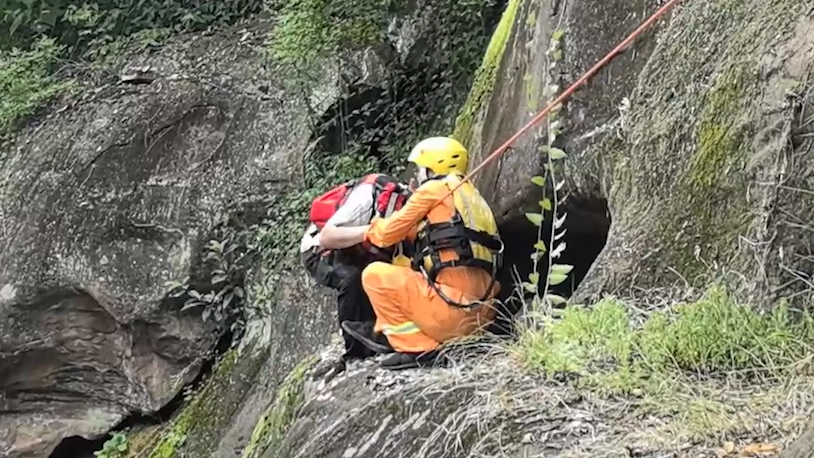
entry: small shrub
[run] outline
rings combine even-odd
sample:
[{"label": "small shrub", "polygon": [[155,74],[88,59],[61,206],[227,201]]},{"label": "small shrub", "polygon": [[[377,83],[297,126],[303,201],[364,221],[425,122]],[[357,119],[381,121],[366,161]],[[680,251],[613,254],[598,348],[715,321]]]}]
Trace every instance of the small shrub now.
[{"label": "small shrub", "polygon": [[50,72],[57,61],[63,48],[50,38],[42,38],[30,51],[23,51],[15,48],[9,51],[0,51],[0,134],[6,133],[14,127],[18,121],[32,114],[52,97],[70,87],[71,82],[61,81]]},{"label": "small shrub", "polygon": [[242,234],[227,230],[226,236],[221,240],[211,240],[207,247],[204,261],[211,270],[210,285],[192,285],[188,278],[183,281],[168,281],[166,285],[169,297],[185,299],[181,311],[192,309],[200,309],[204,321],[213,321],[220,330],[227,329],[239,338],[245,328],[248,311],[259,312],[255,309],[250,309],[243,287],[247,266],[253,253],[242,238]]},{"label": "small shrub", "polygon": [[94,455],[98,458],[120,458],[125,456],[128,448],[127,439],[124,433],[118,432],[114,432],[111,438],[104,442],[102,449],[94,452]]}]

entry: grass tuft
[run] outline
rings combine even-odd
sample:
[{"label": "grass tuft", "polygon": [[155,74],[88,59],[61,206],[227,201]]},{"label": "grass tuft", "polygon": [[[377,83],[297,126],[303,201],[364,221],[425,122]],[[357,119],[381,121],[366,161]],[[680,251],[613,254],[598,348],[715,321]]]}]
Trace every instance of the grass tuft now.
[{"label": "grass tuft", "polygon": [[[591,308],[569,308],[557,319],[546,317],[531,320],[525,325],[511,351],[528,371],[544,375],[551,379],[573,378],[575,388],[589,390],[592,396],[631,396],[641,399],[638,405],[651,413],[666,414],[683,427],[682,432],[694,437],[706,436],[714,432],[730,432],[749,427],[754,418],[750,413],[775,404],[789,388],[789,383],[804,375],[814,336],[814,321],[809,313],[794,314],[782,303],[770,313],[759,313],[734,301],[723,286],[713,284],[701,299],[643,316],[632,315],[624,302],[612,297],[606,298]],[[733,401],[741,405],[733,408]]]}]

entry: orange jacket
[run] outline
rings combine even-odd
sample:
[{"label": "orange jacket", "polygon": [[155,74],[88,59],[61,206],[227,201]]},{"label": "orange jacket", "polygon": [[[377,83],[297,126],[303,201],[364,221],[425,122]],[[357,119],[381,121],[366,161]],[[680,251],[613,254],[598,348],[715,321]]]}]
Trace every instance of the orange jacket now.
[{"label": "orange jacket", "polygon": [[[365,235],[365,239],[374,245],[381,246],[389,246],[406,239],[414,242],[417,232],[417,226],[424,218],[428,219],[430,224],[442,223],[452,220],[456,212],[453,198],[450,194],[440,203],[433,208],[433,204],[450,192],[450,188],[444,180],[429,180],[414,191],[413,195],[401,209],[387,218],[374,219]],[[477,268],[460,266],[443,269],[437,277],[437,283],[457,288],[471,296],[470,301],[484,296],[492,278],[487,272]],[[442,261],[454,260],[458,257],[452,250],[443,250],[440,255]],[[495,283],[491,296],[496,295],[499,290],[499,285]]]}]

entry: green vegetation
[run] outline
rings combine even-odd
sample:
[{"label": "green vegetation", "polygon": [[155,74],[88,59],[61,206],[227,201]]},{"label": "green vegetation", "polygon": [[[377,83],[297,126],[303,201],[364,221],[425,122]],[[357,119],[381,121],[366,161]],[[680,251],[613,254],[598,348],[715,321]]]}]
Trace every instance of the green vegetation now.
[{"label": "green vegetation", "polygon": [[132,447],[128,450],[127,458],[171,458],[187,456],[200,456],[211,451],[211,447],[215,447],[225,428],[229,428],[229,421],[243,402],[246,395],[256,382],[256,378],[268,355],[267,351],[256,352],[251,344],[239,349],[231,349],[220,358],[209,377],[175,417],[168,422],[155,428],[149,427],[131,432]]},{"label": "green vegetation", "polygon": [[63,48],[50,38],[43,38],[36,42],[29,51],[14,49],[7,51],[0,50],[0,116],[0,135],[9,133],[17,124],[21,120],[33,114],[39,107],[53,96],[71,87],[71,82],[60,80],[52,74]]},{"label": "green vegetation", "polygon": [[120,58],[126,45],[134,41],[145,46],[157,44],[172,33],[197,30],[214,25],[230,23],[262,9],[263,0],[212,1],[190,2],[155,0],[105,0],[80,2],[67,0],[10,0],[0,4],[0,112],[0,136],[13,131],[23,119],[33,114],[55,96],[65,93],[76,84],[69,77],[55,73],[60,64],[70,62],[74,68],[79,63],[111,63]]},{"label": "green vegetation", "polygon": [[725,400],[715,401],[716,395],[702,392],[710,387],[701,377],[711,381],[728,379],[731,384],[769,379],[786,380],[793,375],[807,369],[806,362],[814,343],[814,317],[807,312],[795,319],[784,304],[778,305],[772,313],[761,314],[734,302],[724,287],[714,284],[700,300],[653,313],[644,318],[632,316],[624,303],[610,296],[589,309],[567,308],[558,320],[543,318],[544,326],[524,329],[513,351],[529,370],[551,377],[576,376],[575,385],[601,395],[631,395],[644,397],[647,409],[685,418],[696,433],[708,433],[726,425],[708,424],[711,419],[723,420]]},{"label": "green vegetation", "polygon": [[489,103],[503,56],[514,26],[516,15],[522,0],[509,0],[508,4],[489,43],[481,64],[477,71],[468,97],[456,120],[453,136],[469,148],[472,126],[476,117]]},{"label": "green vegetation", "polygon": [[[568,214],[559,215],[558,208],[562,203],[558,193],[563,183],[556,180],[556,165],[568,155],[562,150],[553,146],[559,134],[559,107],[555,107],[546,116],[547,143],[539,149],[546,159],[544,165],[546,176],[536,176],[531,179],[532,183],[544,189],[544,198],[539,201],[540,213],[525,213],[526,218],[538,228],[537,240],[534,246],[535,251],[531,255],[533,266],[527,282],[522,282],[523,290],[532,294],[531,307],[526,303],[524,312],[532,311],[536,312],[526,317],[532,319],[526,324],[535,328],[534,317],[541,312],[546,315],[550,313],[552,307],[564,304],[567,299],[549,292],[550,287],[563,283],[573,268],[573,265],[558,264],[554,261],[561,256],[568,244],[562,239],[566,231],[564,224]],[[561,50],[562,31],[555,31],[550,40],[549,51],[557,51]],[[547,213],[553,217],[552,228],[548,240],[544,240],[543,222]],[[540,261],[545,257],[547,261],[544,282],[540,283]],[[550,68],[559,60],[549,52],[546,64]],[[557,94],[548,94],[549,101]]]},{"label": "green vegetation", "polygon": [[300,74],[307,74],[313,76],[320,73],[319,63],[330,56],[336,56],[343,52],[356,50],[382,41],[389,13],[394,10],[396,2],[389,0],[343,0],[339,1],[323,0],[292,0],[281,3],[279,22],[269,38],[269,49],[271,59],[286,66]]},{"label": "green vegetation", "polygon": [[219,401],[225,395],[222,391],[228,386],[230,379],[235,375],[235,366],[238,361],[238,351],[233,349],[223,356],[214,371],[211,379],[206,384],[202,391],[196,395],[192,402],[183,408],[182,412],[167,425],[162,432],[160,438],[150,451],[145,450],[143,455],[152,458],[171,458],[175,456],[177,451],[185,444],[188,437],[195,428],[201,431],[211,427],[222,412],[218,412]]},{"label": "green vegetation", "polygon": [[743,126],[739,126],[737,117],[743,109],[743,105],[750,95],[745,88],[743,69],[734,68],[718,76],[718,80],[707,95],[699,121],[698,134],[698,150],[693,157],[689,177],[692,183],[699,191],[708,190],[718,183],[721,171],[745,163],[742,145],[744,137]]},{"label": "green vegetation", "polygon": [[280,385],[273,403],[261,418],[254,430],[247,446],[243,453],[241,458],[255,458],[261,454],[270,447],[277,447],[279,443],[284,437],[290,425],[304,401],[304,395],[303,391],[306,373],[318,360],[314,356],[299,363]]},{"label": "green vegetation", "polygon": [[[346,101],[363,99],[360,105],[349,106],[348,101],[331,108],[330,119],[323,119],[315,126],[314,137],[327,136],[307,162],[312,169],[306,171],[306,182],[318,170],[317,176],[326,177],[328,172],[355,163],[373,170],[397,174],[404,170],[404,155],[420,138],[452,131],[453,115],[466,99],[475,70],[489,39],[489,33],[499,11],[494,1],[474,0],[420,0],[414,4],[392,2],[301,0],[283,3],[279,20],[270,37],[267,53],[271,63],[289,72],[286,82],[297,88],[315,88],[323,81],[324,71],[341,66],[346,86]],[[392,40],[384,34],[391,21],[397,18],[410,18],[431,17],[431,21],[422,21],[420,40],[410,55],[398,55]],[[361,63],[362,56],[352,54],[363,47],[377,57],[369,69],[378,74],[376,85],[383,91],[370,94],[358,78],[364,73]]]},{"label": "green vegetation", "polygon": [[196,30],[212,25],[225,24],[259,11],[263,6],[263,0],[238,0],[226,2],[207,0],[192,3],[175,0],[104,0],[79,2],[68,0],[9,0],[0,5],[0,47],[20,46],[25,48],[43,35],[51,37],[61,44],[80,50],[98,46],[145,30],[168,28],[176,32]]},{"label": "green vegetation", "polygon": [[124,457],[128,449],[127,437],[123,433],[115,432],[111,434],[111,438],[104,442],[102,449],[94,452],[94,455],[98,458],[120,458]]},{"label": "green vegetation", "polygon": [[243,286],[247,269],[251,262],[258,253],[247,246],[246,233],[224,225],[222,240],[212,240],[208,243],[203,261],[208,264],[210,274],[208,279],[196,283],[187,278],[183,281],[171,281],[166,283],[169,298],[182,298],[184,304],[181,308],[182,312],[192,309],[200,309],[204,321],[211,319],[222,333],[227,327],[233,334],[233,343],[237,343],[246,325],[246,313],[250,307],[252,312],[261,312],[261,310],[250,306],[246,298]]}]

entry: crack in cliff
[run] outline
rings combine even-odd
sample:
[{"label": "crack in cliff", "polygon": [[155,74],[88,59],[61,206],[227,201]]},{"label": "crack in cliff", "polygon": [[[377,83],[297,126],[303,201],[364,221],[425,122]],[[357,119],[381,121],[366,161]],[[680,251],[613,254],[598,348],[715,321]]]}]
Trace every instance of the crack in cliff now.
[{"label": "crack in cliff", "polygon": [[[604,248],[611,225],[611,218],[606,199],[598,197],[567,198],[563,210],[567,215],[563,228],[566,232],[560,241],[566,242],[566,248],[556,262],[575,266],[566,281],[550,288],[550,292],[569,299],[573,295]],[[512,318],[519,312],[524,300],[529,300],[531,295],[518,286],[518,281],[526,281],[533,270],[532,255],[535,251],[534,245],[538,240],[538,228],[527,219],[523,213],[509,218],[498,226],[505,245],[504,266],[498,276],[501,286],[501,291],[498,297],[502,303],[498,308],[498,319],[492,327],[491,331],[500,334],[512,333],[513,328]],[[553,216],[550,211],[544,215],[543,230],[543,238],[547,245],[551,235]],[[543,279],[548,268],[548,257],[544,256],[538,263],[537,270]]]},{"label": "crack in cliff", "polygon": [[[216,361],[230,349],[234,336],[231,332],[227,332],[220,339],[212,355],[204,361],[197,377],[178,392],[178,394],[163,407],[154,413],[150,414],[138,413],[132,413],[115,426],[110,429],[110,433],[117,431],[123,431],[142,426],[149,426],[165,424],[175,417],[188,403],[189,392],[195,392],[205,385],[214,370]],[[95,458],[93,452],[102,449],[105,441],[109,440],[109,435],[105,433],[102,437],[90,439],[78,436],[70,436],[62,440],[49,456],[49,458]]]}]

